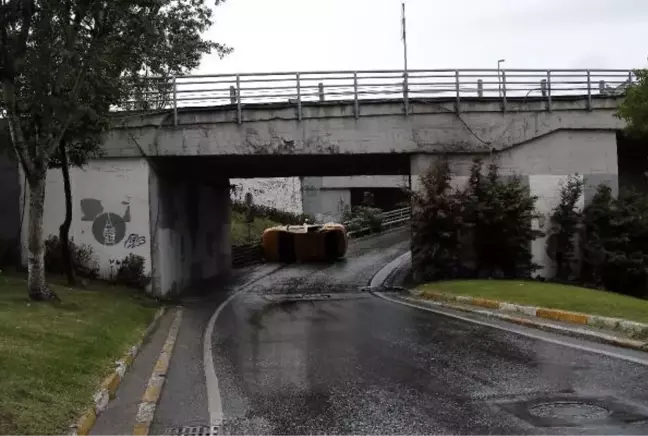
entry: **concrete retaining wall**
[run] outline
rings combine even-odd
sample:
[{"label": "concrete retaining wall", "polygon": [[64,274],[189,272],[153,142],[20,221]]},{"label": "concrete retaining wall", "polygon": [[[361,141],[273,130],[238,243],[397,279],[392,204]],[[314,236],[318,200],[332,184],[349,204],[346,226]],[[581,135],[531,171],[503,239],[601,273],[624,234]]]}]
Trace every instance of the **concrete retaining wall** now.
[{"label": "concrete retaining wall", "polygon": [[234,188],[231,194],[231,199],[244,202],[246,193],[252,193],[254,204],[265,206],[288,212],[299,214],[303,212],[302,197],[302,184],[300,178],[296,177],[286,177],[282,178],[233,179],[229,182]]},{"label": "concrete retaining wall", "polygon": [[[128,158],[92,160],[84,169],[72,168],[70,173],[73,204],[73,217],[70,236],[76,244],[85,244],[91,247],[99,262],[101,277],[108,278],[117,272],[117,263],[131,253],[144,257],[147,272],[151,272],[151,258],[149,212],[149,194],[148,187],[149,167],[145,159]],[[47,177],[43,228],[45,237],[59,234],[59,227],[63,222],[65,215],[65,206],[62,174],[60,170],[50,170]],[[23,247],[26,248],[27,218],[23,222]],[[22,252],[23,264],[27,263],[27,250],[23,248]]]},{"label": "concrete retaining wall", "polygon": [[[502,176],[518,174],[529,187],[532,195],[538,196],[536,210],[542,217],[534,222],[535,228],[550,233],[550,217],[559,200],[560,190],[570,174],[578,174],[584,180],[584,194],[579,203],[581,208],[591,200],[598,185],[605,184],[612,187],[614,193],[618,193],[618,169],[616,135],[615,131],[599,130],[587,130],[581,131],[561,130],[530,141],[522,145],[491,154],[480,155],[484,160],[485,167],[494,160],[499,163]],[[535,240],[532,244],[533,260],[543,268],[537,274],[547,277],[551,277],[555,269],[551,253],[547,252],[547,240],[550,235]],[[463,188],[467,182],[473,156],[465,155],[450,155],[450,165],[454,175],[453,184],[456,188]],[[412,184],[414,189],[420,189],[420,181],[418,177],[439,159],[439,155],[425,154],[412,155],[411,168],[413,176]]]}]

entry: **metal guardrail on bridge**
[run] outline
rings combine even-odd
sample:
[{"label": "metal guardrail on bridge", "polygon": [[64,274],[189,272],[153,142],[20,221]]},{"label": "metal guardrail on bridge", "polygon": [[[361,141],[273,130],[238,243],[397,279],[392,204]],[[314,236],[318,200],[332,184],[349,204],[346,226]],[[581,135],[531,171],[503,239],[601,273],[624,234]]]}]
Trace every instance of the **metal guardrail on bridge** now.
[{"label": "metal guardrail on bridge", "polygon": [[507,109],[507,100],[534,97],[545,100],[549,111],[554,97],[577,96],[587,98],[589,109],[593,96],[621,95],[627,86],[636,80],[632,70],[610,69],[573,70],[569,69],[540,70],[536,69],[440,69],[434,70],[407,70],[339,71],[260,73],[179,76],[168,78],[144,78],[137,97],[129,102],[128,107],[135,109],[174,109],[177,118],[178,107],[229,106],[236,109],[238,123],[243,121],[242,110],[247,104],[286,103],[294,105],[299,120],[303,117],[302,105],[326,101],[340,101],[353,102],[355,118],[361,115],[359,108],[363,101],[379,99],[402,99],[405,114],[409,113],[409,100],[448,98],[456,100],[456,111],[460,110],[461,100],[465,98],[483,98],[496,99],[501,102],[502,111]]}]

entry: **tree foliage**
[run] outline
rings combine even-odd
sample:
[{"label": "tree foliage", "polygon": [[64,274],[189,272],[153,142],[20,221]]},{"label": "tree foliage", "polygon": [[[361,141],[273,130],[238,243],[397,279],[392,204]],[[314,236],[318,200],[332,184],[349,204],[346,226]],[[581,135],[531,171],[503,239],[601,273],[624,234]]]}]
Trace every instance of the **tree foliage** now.
[{"label": "tree foliage", "polygon": [[477,158],[473,163],[463,202],[465,213],[464,221],[471,227],[473,235],[473,247],[479,276],[528,277],[538,267],[532,263],[531,243],[540,234],[532,229],[532,219],[536,216],[535,207],[536,197],[531,195],[528,187],[523,184],[520,176],[501,177],[496,162],[489,165],[485,175],[483,173],[483,162]]},{"label": "tree foliage", "polygon": [[[210,5],[202,0],[0,0],[0,79],[2,83],[0,106],[9,126],[12,145],[27,178],[30,196],[28,259],[30,297],[37,299],[52,297],[44,278],[42,225],[45,176],[50,165],[56,165],[56,152],[63,141],[69,148],[71,162],[83,162],[88,154],[74,152],[94,148],[97,135],[105,128],[109,111],[114,108],[126,108],[132,99],[148,100],[146,91],[168,82],[171,75],[181,74],[197,66],[202,55],[214,50],[222,56],[230,50],[225,46],[203,39],[202,35],[212,23]],[[164,93],[158,93],[155,104],[163,102]],[[149,80],[153,76],[161,76],[158,81]]]},{"label": "tree foliage", "polygon": [[648,69],[640,69],[633,71],[637,78],[637,82],[626,89],[626,95],[624,99],[620,104],[618,110],[618,116],[627,122],[627,131],[634,135],[642,137],[648,135]]},{"label": "tree foliage", "polygon": [[645,296],[648,283],[648,196],[637,192],[625,192],[617,198],[613,198],[610,187],[600,185],[591,203],[583,211],[584,234],[582,246],[584,270],[582,279],[592,284],[601,285],[607,289],[620,293],[637,296]]},{"label": "tree foliage", "polygon": [[412,264],[415,280],[437,280],[456,277],[460,275],[461,269],[461,232],[463,228],[463,213],[462,204],[458,195],[453,191],[450,183],[452,177],[447,159],[441,159],[420,177],[420,188],[410,192],[412,203]]},{"label": "tree foliage", "polygon": [[567,281],[574,278],[577,273],[574,267],[577,256],[576,236],[578,232],[581,220],[581,212],[577,209],[577,205],[583,193],[583,180],[577,175],[570,175],[560,191],[560,202],[554,209],[551,217],[552,231],[552,236],[555,240],[555,244],[553,248],[555,251],[554,256],[556,264],[556,277],[562,281]]},{"label": "tree foliage", "polygon": [[530,195],[528,187],[524,185],[519,177],[501,178],[496,164],[490,165],[484,174],[482,160],[474,160],[468,184],[464,190],[454,190],[451,185],[452,176],[447,160],[442,159],[422,176],[420,189],[410,193],[413,204],[412,231],[412,260],[415,280],[436,280],[463,277],[485,276],[528,277],[537,266],[532,263],[531,243],[539,234],[531,228],[531,222],[535,215],[535,197]]}]

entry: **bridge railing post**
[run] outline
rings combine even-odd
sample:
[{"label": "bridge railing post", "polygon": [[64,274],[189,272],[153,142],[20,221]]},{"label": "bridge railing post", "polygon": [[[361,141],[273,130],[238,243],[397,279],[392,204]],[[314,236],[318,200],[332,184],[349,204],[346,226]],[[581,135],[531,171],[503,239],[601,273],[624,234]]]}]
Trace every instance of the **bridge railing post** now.
[{"label": "bridge railing post", "polygon": [[587,84],[587,110],[590,111],[592,110],[592,97],[591,74],[590,70],[586,70]]},{"label": "bridge railing post", "polygon": [[550,111],[552,110],[552,95],[551,76],[551,72],[549,69],[547,72],[547,110]]},{"label": "bridge railing post", "polygon": [[478,79],[477,82],[477,94],[479,98],[483,97],[483,81],[482,79]]},{"label": "bridge railing post", "polygon": [[296,79],[297,101],[297,106],[298,120],[301,121],[302,119],[302,112],[301,91],[301,84],[300,73],[296,73]]},{"label": "bridge railing post", "polygon": [[603,95],[606,93],[606,85],[605,80],[600,80],[599,83],[599,92],[602,96]]},{"label": "bridge railing post", "polygon": [[236,103],[236,87],[234,86],[230,86],[230,103],[233,105],[237,104]]},{"label": "bridge railing post", "polygon": [[242,124],[242,113],[241,92],[240,75],[236,75],[236,88],[235,92],[236,96],[237,114],[237,120],[238,124]]},{"label": "bridge railing post", "polygon": [[318,89],[319,99],[321,102],[325,101],[324,86],[323,82],[319,82],[318,85]]},{"label": "bridge railing post", "polygon": [[174,122],[174,126],[176,126],[177,128],[178,122],[178,115],[177,94],[177,81],[175,75],[172,80],[173,92],[173,104]]},{"label": "bridge railing post", "polygon": [[547,83],[546,79],[542,79],[540,83],[541,94],[543,98],[546,98],[547,96]]},{"label": "bridge railing post", "polygon": [[456,100],[455,107],[456,113],[460,113],[460,75],[459,70],[455,70],[455,80]]},{"label": "bridge railing post", "polygon": [[358,86],[358,80],[357,71],[354,71],[353,75],[354,97],[354,115],[356,119],[358,119],[360,114],[359,113],[359,107]]},{"label": "bridge railing post", "polygon": [[501,85],[502,99],[502,109],[505,113],[507,110],[507,99],[506,78],[506,71],[502,70],[501,75],[501,81],[502,81]]},{"label": "bridge railing post", "polygon": [[408,75],[408,71],[405,70],[403,75],[404,79],[403,84],[403,91],[404,109],[405,115],[408,116],[409,114],[409,92]]}]

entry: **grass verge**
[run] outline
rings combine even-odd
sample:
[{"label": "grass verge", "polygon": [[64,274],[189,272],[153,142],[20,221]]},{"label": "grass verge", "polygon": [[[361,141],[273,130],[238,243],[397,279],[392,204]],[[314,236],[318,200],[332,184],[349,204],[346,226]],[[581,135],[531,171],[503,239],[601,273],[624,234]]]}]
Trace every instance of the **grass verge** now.
[{"label": "grass verge", "polygon": [[153,318],[158,304],[129,290],[105,284],[92,284],[84,290],[55,286],[51,287],[63,301],[59,303],[37,303],[28,301],[25,280],[18,277],[0,274],[0,434],[66,434],[69,427],[92,402],[92,396],[105,376],[114,369],[114,365],[141,336]]},{"label": "grass verge", "polygon": [[445,281],[426,284],[419,286],[419,290],[435,291],[449,294],[484,298],[518,304],[566,310],[598,315],[621,318],[648,323],[648,301],[614,293],[560,284],[529,281],[503,280],[459,280],[455,281]]},{"label": "grass verge", "polygon": [[248,223],[245,222],[245,214],[232,211],[230,233],[232,245],[238,245],[256,242],[260,242],[263,232],[266,228],[276,226],[280,224],[270,219],[263,217],[255,217],[254,221],[251,225],[250,230],[250,237],[248,237]]}]

